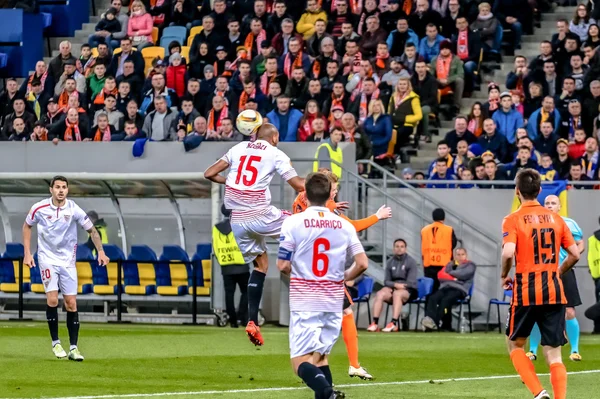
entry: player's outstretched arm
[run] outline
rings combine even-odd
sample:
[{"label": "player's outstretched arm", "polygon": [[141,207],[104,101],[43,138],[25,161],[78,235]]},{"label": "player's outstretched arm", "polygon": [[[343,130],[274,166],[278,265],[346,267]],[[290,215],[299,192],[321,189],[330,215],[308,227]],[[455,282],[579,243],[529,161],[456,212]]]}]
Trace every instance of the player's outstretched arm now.
[{"label": "player's outstretched arm", "polygon": [[568,256],[563,262],[559,269],[559,273],[561,276],[568,271],[579,261],[581,253],[577,244],[572,244],[566,249]]},{"label": "player's outstretched arm", "polygon": [[209,180],[221,184],[226,184],[226,178],[219,174],[229,168],[230,165],[222,159],[220,159],[214,163],[208,168],[204,171],[204,177]]},{"label": "player's outstretched arm", "polygon": [[24,257],[23,264],[31,268],[35,267],[35,263],[32,255],[30,246],[31,240],[31,234],[32,226],[25,222],[22,229],[22,235],[24,250]]},{"label": "player's outstretched arm", "polygon": [[99,266],[105,266],[111,261],[106,255],[104,251],[102,241],[100,236],[98,232],[95,227],[93,227],[87,230],[94,245],[96,249],[98,254],[97,259]]},{"label": "player's outstretched arm", "polygon": [[297,176],[296,176],[286,181],[296,192],[301,192],[305,191],[305,179],[301,177]]},{"label": "player's outstretched arm", "polygon": [[362,252],[354,256],[354,262],[353,266],[346,270],[344,274],[344,280],[348,281],[356,279],[358,277],[366,271],[368,267],[368,259],[365,253]]}]

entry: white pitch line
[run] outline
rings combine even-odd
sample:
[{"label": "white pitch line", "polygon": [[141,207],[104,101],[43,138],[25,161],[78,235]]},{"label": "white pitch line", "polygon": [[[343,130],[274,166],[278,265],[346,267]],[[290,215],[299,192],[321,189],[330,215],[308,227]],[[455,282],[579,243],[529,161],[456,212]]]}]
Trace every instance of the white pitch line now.
[{"label": "white pitch line", "polygon": [[[60,397],[42,397],[46,399],[101,399],[134,398],[167,397],[173,396],[196,395],[210,395],[223,394],[246,393],[268,392],[275,391],[290,391],[307,390],[307,387],[275,387],[271,388],[261,388],[247,389],[225,390],[197,391],[179,392],[148,393],[130,394],[119,394],[86,396]],[[336,385],[336,388],[354,388],[378,386],[404,385],[457,382],[493,380],[519,378],[519,375],[500,375],[496,376],[470,377],[427,380],[401,381],[389,382],[378,382]],[[577,371],[567,373],[570,375],[593,374],[600,373],[600,369],[592,370]],[[1,399],[41,399],[39,398],[0,398]],[[549,376],[549,373],[544,373],[537,376]]]}]

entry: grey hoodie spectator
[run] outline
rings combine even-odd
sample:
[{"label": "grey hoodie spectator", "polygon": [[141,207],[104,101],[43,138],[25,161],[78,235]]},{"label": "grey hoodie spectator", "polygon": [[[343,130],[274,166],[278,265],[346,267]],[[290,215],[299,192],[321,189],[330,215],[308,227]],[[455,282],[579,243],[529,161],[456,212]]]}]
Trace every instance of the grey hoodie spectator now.
[{"label": "grey hoodie spectator", "polygon": [[147,136],[154,141],[174,141],[176,137],[175,125],[176,126],[177,113],[168,108],[165,98],[161,96],[155,96],[154,103],[155,110],[149,113],[144,120],[143,131],[146,132]]}]

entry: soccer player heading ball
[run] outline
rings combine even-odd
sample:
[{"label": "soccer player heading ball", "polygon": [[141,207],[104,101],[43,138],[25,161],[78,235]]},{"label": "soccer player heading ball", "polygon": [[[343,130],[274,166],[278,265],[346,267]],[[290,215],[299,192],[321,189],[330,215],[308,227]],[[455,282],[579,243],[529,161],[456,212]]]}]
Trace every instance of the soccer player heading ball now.
[{"label": "soccer player heading ball", "polygon": [[58,359],[66,358],[67,354],[61,344],[58,334],[58,291],[60,287],[67,313],[67,325],[70,341],[69,359],[76,361],[85,360],[78,348],[79,323],[76,300],[78,288],[76,262],[77,234],[77,223],[89,233],[98,253],[97,259],[99,266],[105,266],[109,263],[109,259],[105,254],[100,236],[87,215],[74,201],[67,199],[69,189],[67,178],[60,176],[55,176],[52,180],[50,186],[51,197],[34,204],[26,218],[23,228],[24,264],[31,268],[36,267],[30,248],[32,226],[37,223],[38,239],[38,254],[39,268],[47,299],[47,307],[46,314],[52,342],[53,352]]}]

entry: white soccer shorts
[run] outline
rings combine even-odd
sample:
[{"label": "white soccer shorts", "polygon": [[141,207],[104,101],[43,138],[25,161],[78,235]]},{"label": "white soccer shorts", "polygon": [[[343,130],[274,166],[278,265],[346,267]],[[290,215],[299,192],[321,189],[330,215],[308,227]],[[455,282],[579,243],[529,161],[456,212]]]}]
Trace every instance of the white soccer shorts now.
[{"label": "white soccer shorts", "polygon": [[44,265],[40,264],[39,266],[43,285],[46,293],[54,291],[58,291],[59,287],[62,294],[65,295],[77,295],[78,290],[77,267],[74,265],[68,267],[64,266]]},{"label": "white soccer shorts", "polygon": [[340,333],[342,322],[342,312],[296,312],[292,311],[290,314],[289,337],[290,353],[290,358],[293,358],[313,353],[319,353],[323,355],[329,354],[338,338]]},{"label": "white soccer shorts", "polygon": [[279,239],[281,227],[285,219],[292,214],[287,211],[282,211],[272,205],[266,213],[242,222],[232,222],[231,224],[234,235],[239,248],[243,255],[245,263],[249,263],[255,260],[258,256],[267,251],[266,238],[269,237]]}]

